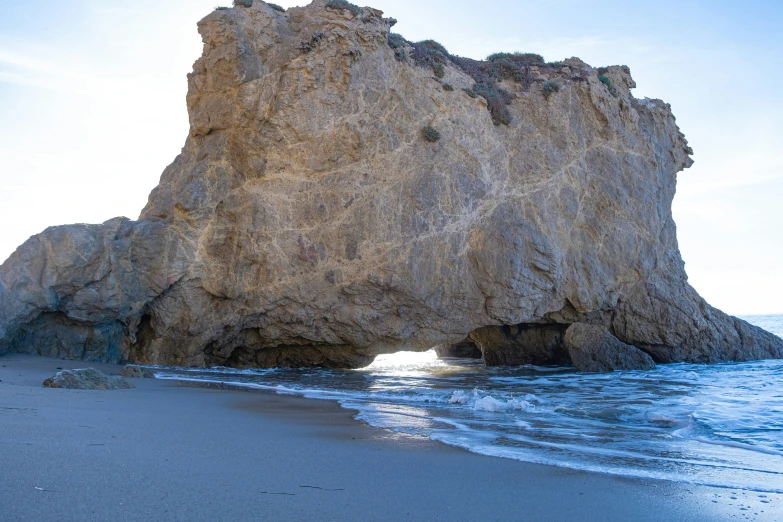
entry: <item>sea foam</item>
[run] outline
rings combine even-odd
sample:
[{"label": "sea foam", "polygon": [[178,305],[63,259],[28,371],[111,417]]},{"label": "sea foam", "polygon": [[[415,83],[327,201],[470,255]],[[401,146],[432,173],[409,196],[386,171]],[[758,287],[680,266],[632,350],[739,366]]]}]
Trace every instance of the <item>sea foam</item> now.
[{"label": "sea foam", "polygon": [[[646,372],[618,372],[600,375],[576,374],[572,368],[523,366],[511,368],[487,368],[478,360],[438,360],[433,352],[380,358],[363,370],[259,370],[155,368],[157,378],[210,382],[339,402],[343,407],[356,411],[356,417],[370,425],[431,438],[481,454],[602,473],[670,480],[783,494],[783,402],[779,393],[783,385],[783,360],[713,365],[671,364]],[[783,316],[764,316],[764,326],[779,335],[783,334]]]}]

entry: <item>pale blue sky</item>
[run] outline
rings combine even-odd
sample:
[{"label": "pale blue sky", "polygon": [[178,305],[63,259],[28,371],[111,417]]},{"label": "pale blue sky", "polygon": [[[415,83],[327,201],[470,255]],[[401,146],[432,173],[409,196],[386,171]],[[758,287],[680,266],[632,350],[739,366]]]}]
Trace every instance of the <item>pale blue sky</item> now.
[{"label": "pale blue sky", "polygon": [[[374,0],[371,5],[400,20],[394,30],[413,40],[435,38],[455,54],[479,58],[499,50],[537,52],[550,61],[577,55],[592,65],[628,64],[637,82],[636,96],[660,98],[670,103],[694,151],[695,166],[681,174],[674,206],[681,247],[691,283],[712,303],[731,313],[783,313],[778,297],[783,290],[783,128],[783,66],[783,2],[766,0],[735,1],[673,0],[622,3],[599,0],[461,1]],[[140,0],[121,2],[98,0],[22,1],[0,0],[0,243],[0,261],[28,237],[55,223],[101,222],[118,214],[136,218],[162,171],[178,154],[187,133],[186,76],[202,48],[195,24],[221,0]],[[278,0],[285,8],[302,2]]]}]

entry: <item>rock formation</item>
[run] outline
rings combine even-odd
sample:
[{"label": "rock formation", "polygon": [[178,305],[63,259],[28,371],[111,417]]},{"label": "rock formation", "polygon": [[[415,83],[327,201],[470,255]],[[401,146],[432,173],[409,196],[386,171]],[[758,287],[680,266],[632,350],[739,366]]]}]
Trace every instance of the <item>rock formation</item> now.
[{"label": "rock formation", "polygon": [[632,97],[634,82],[627,67],[592,68],[577,58],[549,65],[532,55],[506,55],[485,63],[453,57],[433,42],[414,44],[388,32],[394,22],[375,9],[335,9],[322,0],[283,12],[257,0],[252,6],[215,10],[198,24],[205,46],[189,77],[190,132],[182,152],[165,171],[137,221],[119,217],[102,224],[52,227],[28,240],[0,267],[0,352],[16,351],[79,359],[181,365],[358,367],[369,363],[377,354],[457,343],[470,336],[491,365],[567,359],[563,335],[570,323],[601,324],[622,342],[638,347],[659,362],[711,362],[783,357],[783,340],[709,306],[687,283],[671,212],[677,173],[691,164],[689,148],[665,102]]},{"label": "rock formation", "polygon": [[623,343],[616,338],[603,326],[577,323],[568,327],[563,338],[571,360],[578,371],[592,373],[609,372],[617,370],[650,370],[657,367],[651,357],[637,348]]},{"label": "rock formation", "polygon": [[120,372],[120,376],[127,378],[136,379],[154,379],[155,375],[154,371],[150,368],[134,365],[126,365]]},{"label": "rock formation", "polygon": [[108,390],[131,389],[136,387],[122,376],[109,376],[93,368],[85,368],[87,369],[64,370],[47,379],[43,383],[43,387],[54,388],[94,390]]}]

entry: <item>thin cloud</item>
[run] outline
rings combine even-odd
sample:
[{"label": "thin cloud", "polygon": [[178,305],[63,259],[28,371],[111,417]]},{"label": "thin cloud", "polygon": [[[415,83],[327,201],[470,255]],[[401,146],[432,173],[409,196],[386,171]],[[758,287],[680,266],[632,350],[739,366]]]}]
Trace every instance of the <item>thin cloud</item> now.
[{"label": "thin cloud", "polygon": [[90,79],[90,77],[78,72],[71,66],[65,66],[37,58],[36,57],[22,54],[0,47],[0,63],[16,68],[25,70],[38,72],[46,75],[73,78],[82,79]]},{"label": "thin cloud", "polygon": [[[35,87],[60,92],[76,93],[95,92],[106,87],[111,81],[104,77],[83,70],[83,66],[77,64],[72,60],[64,60],[57,63],[31,55],[23,54],[0,47],[0,81],[21,85]],[[51,56],[56,53],[43,50],[42,54]]]}]

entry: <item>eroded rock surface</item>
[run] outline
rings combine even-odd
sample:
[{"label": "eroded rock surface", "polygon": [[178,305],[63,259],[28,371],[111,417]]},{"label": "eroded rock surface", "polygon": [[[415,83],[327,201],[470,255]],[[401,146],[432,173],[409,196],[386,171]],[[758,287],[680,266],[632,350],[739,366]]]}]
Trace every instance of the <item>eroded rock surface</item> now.
[{"label": "eroded rock surface", "polygon": [[109,376],[93,368],[85,368],[87,369],[64,370],[59,372],[52,377],[43,382],[43,387],[54,388],[77,389],[90,390],[106,390],[129,389],[136,387],[122,376]]},{"label": "eroded rock surface", "polygon": [[[671,213],[677,173],[691,164],[691,152],[665,102],[632,97],[633,82],[627,67],[593,68],[575,58],[554,65],[528,64],[495,85],[508,95],[492,97],[451,57],[424,68],[407,42],[392,50],[387,39],[393,21],[366,7],[357,17],[349,10],[325,8],[325,0],[280,12],[257,0],[252,7],[215,10],[198,24],[205,48],[188,79],[190,131],[180,156],[166,169],[137,222],[118,217],[103,224],[53,227],[27,241],[0,267],[0,353],[15,351],[81,359],[194,366],[362,366],[378,354],[460,342],[470,335],[490,364],[516,364],[563,352],[560,332],[576,321],[603,325],[620,340],[649,352],[658,361],[711,362],[783,357],[783,340],[708,306],[687,283]],[[422,130],[432,125],[441,139],[426,142]]]},{"label": "eroded rock surface", "polygon": [[620,341],[615,337],[603,326],[577,323],[568,327],[564,335],[564,341],[571,359],[577,370],[581,372],[592,373],[610,372],[618,370],[649,370],[654,369],[656,365],[651,357],[637,348]]}]

